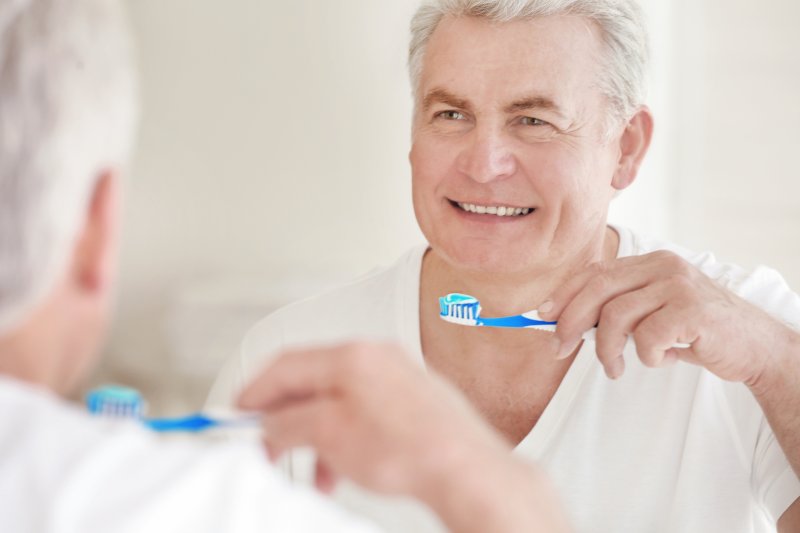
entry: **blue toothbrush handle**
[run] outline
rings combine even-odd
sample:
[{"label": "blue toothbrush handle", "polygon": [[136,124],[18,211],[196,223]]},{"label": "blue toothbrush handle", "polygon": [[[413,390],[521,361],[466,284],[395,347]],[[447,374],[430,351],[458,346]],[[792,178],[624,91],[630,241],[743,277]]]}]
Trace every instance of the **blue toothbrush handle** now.
[{"label": "blue toothbrush handle", "polygon": [[482,326],[508,328],[523,328],[530,327],[555,326],[557,322],[551,322],[533,319],[523,315],[515,315],[517,316],[512,316],[496,318],[485,318],[481,317],[477,319],[477,325]]},{"label": "blue toothbrush handle", "polygon": [[141,419],[142,423],[151,430],[162,433],[171,432],[182,432],[195,433],[218,427],[238,425],[256,425],[260,422],[260,418],[254,415],[235,418],[214,418],[202,413],[195,413],[187,416],[174,418],[159,418]]}]

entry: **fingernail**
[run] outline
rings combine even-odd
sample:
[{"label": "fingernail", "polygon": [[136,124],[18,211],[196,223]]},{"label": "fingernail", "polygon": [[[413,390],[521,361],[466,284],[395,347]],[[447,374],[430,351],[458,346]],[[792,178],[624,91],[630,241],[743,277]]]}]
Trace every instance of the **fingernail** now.
[{"label": "fingernail", "polygon": [[570,357],[577,347],[581,340],[576,341],[578,342],[561,342],[556,359],[561,361]]},{"label": "fingernail", "polygon": [[541,304],[538,309],[539,313],[548,313],[552,311],[554,307],[554,304],[552,300],[547,300]]},{"label": "fingernail", "polygon": [[619,378],[623,375],[625,368],[625,362],[623,356],[619,356],[605,366],[605,371],[607,375],[610,379],[615,380]]},{"label": "fingernail", "polygon": [[665,368],[669,368],[673,366],[678,362],[678,358],[676,354],[669,351],[665,354],[660,367]]},{"label": "fingernail", "polygon": [[279,458],[279,456],[273,446],[265,441],[264,444],[264,448],[269,462],[274,464]]}]

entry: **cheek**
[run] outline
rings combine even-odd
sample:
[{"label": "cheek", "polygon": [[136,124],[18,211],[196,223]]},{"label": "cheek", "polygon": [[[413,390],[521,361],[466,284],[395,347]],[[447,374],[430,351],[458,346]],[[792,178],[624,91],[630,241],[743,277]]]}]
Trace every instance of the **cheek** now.
[{"label": "cheek", "polygon": [[434,196],[433,191],[434,187],[433,178],[435,171],[430,167],[428,158],[424,154],[425,150],[415,143],[412,148],[409,158],[411,168],[412,182],[412,201],[416,219],[419,226],[428,239],[429,237],[427,230],[429,223],[429,214],[432,210],[430,204],[433,200]]},{"label": "cheek", "polygon": [[431,143],[426,142],[413,145],[409,158],[411,166],[413,195],[415,203],[419,201],[438,202],[437,191],[440,185],[449,177],[452,162],[447,157],[448,151],[439,149]]},{"label": "cheek", "polygon": [[447,210],[443,208],[444,189],[448,179],[453,176],[452,168],[453,162],[447,159],[452,150],[444,150],[427,140],[414,144],[409,157],[412,175],[412,200],[417,224],[429,243],[437,243],[447,240],[445,236],[448,227],[447,220]]},{"label": "cheek", "polygon": [[553,202],[578,206],[589,206],[597,202],[607,202],[612,191],[611,184],[611,174],[606,161],[597,154],[589,154],[568,146],[563,146],[544,155],[537,161],[538,173],[541,177],[541,192],[543,197],[548,198]]}]

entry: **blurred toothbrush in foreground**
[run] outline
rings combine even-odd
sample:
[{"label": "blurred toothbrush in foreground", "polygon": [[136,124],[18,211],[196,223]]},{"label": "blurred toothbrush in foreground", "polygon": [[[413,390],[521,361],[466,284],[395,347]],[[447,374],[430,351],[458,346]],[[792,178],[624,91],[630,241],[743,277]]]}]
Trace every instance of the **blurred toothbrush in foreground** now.
[{"label": "blurred toothbrush in foreground", "polygon": [[156,432],[163,433],[174,432],[197,433],[216,428],[249,427],[256,427],[260,424],[261,418],[258,414],[248,413],[239,413],[223,416],[213,416],[200,412],[180,417],[168,418],[150,418],[144,417],[145,403],[140,393],[134,389],[117,386],[107,386],[92,390],[87,396],[86,402],[89,413],[96,415],[111,418],[122,418],[137,419],[146,427]]}]

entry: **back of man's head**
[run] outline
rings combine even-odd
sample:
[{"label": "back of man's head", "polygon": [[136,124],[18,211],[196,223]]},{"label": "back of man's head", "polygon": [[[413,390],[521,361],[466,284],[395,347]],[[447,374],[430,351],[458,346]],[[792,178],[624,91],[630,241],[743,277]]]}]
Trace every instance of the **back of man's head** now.
[{"label": "back of man's head", "polygon": [[46,295],[67,266],[77,235],[86,216],[92,192],[103,173],[120,170],[127,162],[135,124],[135,83],[128,32],[120,3],[116,0],[3,0],[0,4],[0,335],[17,326]]}]

